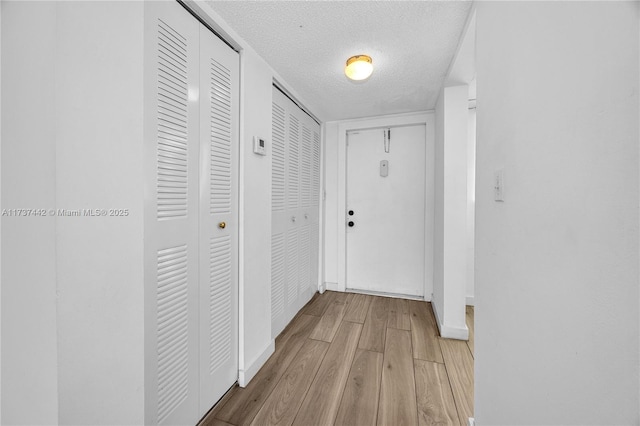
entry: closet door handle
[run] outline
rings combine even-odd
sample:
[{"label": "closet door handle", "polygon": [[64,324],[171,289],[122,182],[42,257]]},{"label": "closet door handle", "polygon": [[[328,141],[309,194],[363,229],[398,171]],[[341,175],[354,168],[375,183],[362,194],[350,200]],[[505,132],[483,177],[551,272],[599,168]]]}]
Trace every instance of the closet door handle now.
[{"label": "closet door handle", "polygon": [[224,229],[226,228],[226,224],[223,220],[223,222],[220,222],[218,225],[218,226],[220,229]]}]

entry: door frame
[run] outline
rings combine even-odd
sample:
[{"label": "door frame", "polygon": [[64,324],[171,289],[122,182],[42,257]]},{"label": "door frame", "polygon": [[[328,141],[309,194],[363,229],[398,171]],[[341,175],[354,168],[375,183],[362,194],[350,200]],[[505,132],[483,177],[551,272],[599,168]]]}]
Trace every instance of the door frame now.
[{"label": "door frame", "polygon": [[425,250],[424,299],[431,302],[433,290],[434,215],[435,174],[434,169],[435,139],[434,128],[436,115],[432,112],[422,112],[366,118],[338,123],[338,145],[337,206],[338,210],[337,249],[337,288],[328,288],[329,290],[346,291],[346,212],[347,132],[387,127],[395,127],[413,125],[425,125],[426,134],[425,143],[425,166],[427,170],[425,174]]}]

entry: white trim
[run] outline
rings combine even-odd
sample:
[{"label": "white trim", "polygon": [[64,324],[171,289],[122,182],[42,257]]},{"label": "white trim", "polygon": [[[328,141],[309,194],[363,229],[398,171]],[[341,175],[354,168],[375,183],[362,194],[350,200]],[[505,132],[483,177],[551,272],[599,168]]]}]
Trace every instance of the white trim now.
[{"label": "white trim", "polygon": [[345,292],[351,293],[368,295],[385,297],[390,298],[396,298],[410,300],[425,301],[424,296],[419,296],[406,294],[392,293],[380,291],[367,290],[357,289],[353,289],[347,288]]},{"label": "white trim", "polygon": [[[433,124],[434,111],[423,111],[421,112],[397,114],[341,121],[338,122],[338,142],[337,187],[338,191],[337,200],[338,218],[346,211],[346,154],[347,132],[382,127],[390,127],[412,125],[426,125],[426,135],[427,151],[435,143],[429,136],[430,128]],[[343,223],[338,219],[337,242],[337,291],[346,292],[346,227],[339,224]],[[432,293],[433,283],[432,273],[425,273],[425,286],[424,297]],[[433,258],[427,258],[424,264],[433,272]],[[427,196],[433,197],[433,188],[427,185]],[[326,283],[329,290],[333,290],[331,283]],[[433,229],[430,238],[433,245]],[[425,226],[425,234],[429,230]],[[431,186],[435,185],[432,179]]]},{"label": "white trim", "polygon": [[467,422],[467,426],[475,426],[475,419],[473,417],[469,417]]},{"label": "white trim", "polygon": [[318,205],[319,210],[318,225],[319,223],[318,248],[317,288],[322,295],[326,289],[324,282],[325,276],[325,224],[326,194],[325,171],[326,155],[325,148],[326,144],[325,140],[326,136],[326,130],[323,122],[320,126],[320,173],[319,180],[320,184],[319,193],[315,195],[321,198]]},{"label": "white trim", "polygon": [[340,287],[338,283],[329,282],[325,282],[324,284],[325,290],[334,291],[340,291],[344,292],[346,290],[344,289],[340,289]]},{"label": "white trim", "polygon": [[431,303],[432,309],[433,309],[440,335],[443,338],[459,340],[465,340],[465,341],[469,339],[469,331],[466,325],[463,327],[452,327],[444,324],[440,316],[437,311],[436,303]]},{"label": "white trim", "polygon": [[475,300],[474,296],[466,296],[466,305],[469,306],[475,306]]},{"label": "white trim", "polygon": [[240,369],[238,372],[238,383],[240,387],[246,387],[248,384],[275,351],[275,341],[273,338],[257,358],[252,361],[249,366],[245,369]]}]

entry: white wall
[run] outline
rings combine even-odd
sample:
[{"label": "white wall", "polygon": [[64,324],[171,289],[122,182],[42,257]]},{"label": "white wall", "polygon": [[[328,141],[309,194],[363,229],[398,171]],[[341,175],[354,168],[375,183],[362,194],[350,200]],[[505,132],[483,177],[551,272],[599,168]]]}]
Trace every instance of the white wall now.
[{"label": "white wall", "polygon": [[[0,54],[0,188],[2,188],[1,156],[2,138],[2,129],[1,125],[2,121],[2,109],[1,104],[2,94],[1,85],[2,66],[1,53]],[[2,291],[2,253],[1,249],[2,233],[2,221],[0,215],[0,335],[2,328],[2,301],[1,297]],[[2,385],[1,387],[2,379],[2,340],[0,337],[0,423],[2,423]],[[0,52],[1,52],[2,40],[1,33],[2,35],[2,2],[0,2]],[[1,195],[0,198],[0,212],[3,206]]]},{"label": "white wall", "polygon": [[[142,130],[142,3],[33,3],[3,2],[3,79],[5,107],[3,111],[3,206],[7,208],[43,208],[48,217],[3,217],[5,228],[12,231],[3,233],[3,283],[4,297],[2,394],[3,422],[9,424],[108,424],[141,423],[143,419],[143,387],[142,210],[141,152]],[[53,217],[49,209],[129,208],[129,217]],[[111,31],[115,20],[119,21],[118,32]]]},{"label": "white wall", "polygon": [[476,168],[475,164],[476,158],[476,108],[469,108],[468,121],[467,165],[467,243],[467,253],[466,260],[467,264],[466,281],[466,305],[474,305],[474,290],[475,260],[475,172]]},{"label": "white wall", "polygon": [[[241,120],[243,124],[241,132],[241,221],[241,278],[240,295],[241,299],[240,322],[241,335],[240,350],[240,383],[243,387],[248,383],[275,348],[271,337],[271,152],[270,148],[271,134],[272,84],[273,75],[270,69],[263,60],[251,52],[244,51],[242,57],[241,95],[242,111]],[[252,146],[253,136],[264,137],[268,142],[268,156],[259,156],[253,153]]]},{"label": "white wall", "polygon": [[[425,163],[428,171],[434,171],[434,142],[435,134],[434,113],[424,112],[373,117],[324,123],[324,165],[325,187],[324,218],[325,222],[324,237],[324,265],[325,287],[330,290],[345,291],[346,285],[346,247],[345,229],[346,175],[346,131],[391,126],[398,126],[414,124],[426,124],[426,156]],[[430,301],[433,288],[433,261],[434,173],[427,172],[425,176],[426,201],[425,212],[425,299]]]},{"label": "white wall", "polygon": [[[639,200],[638,103],[639,75],[638,2],[478,2],[477,7],[477,62],[478,100],[476,231],[475,416],[478,425],[557,424],[639,424],[639,281],[638,214]],[[493,172],[504,167],[505,202],[493,202]]]},{"label": "white wall", "polygon": [[433,305],[441,336],[447,338],[468,339],[468,331],[465,321],[465,311],[467,280],[468,233],[467,228],[467,176],[468,160],[467,153],[469,140],[468,131],[468,85],[458,85],[442,89],[436,105],[436,119],[435,180],[436,184],[435,197],[436,212],[435,216],[434,269]]},{"label": "white wall", "polygon": [[[17,217],[3,216],[2,221],[2,343],[2,424],[58,424],[56,280],[55,249],[55,217]],[[55,19],[56,7],[55,3],[10,2],[2,1],[2,207],[6,209],[47,209],[56,207],[55,182],[55,105],[53,96],[55,85],[53,67],[55,63]]]},{"label": "white wall", "polygon": [[144,4],[140,2],[58,2],[56,6],[55,92],[56,114],[56,158],[55,195],[58,209],[129,209],[127,217],[57,217],[56,222],[56,253],[59,420],[60,424],[141,424],[144,420],[144,391],[143,198],[143,40]]},{"label": "white wall", "polygon": [[328,122],[323,124],[324,144],[324,189],[325,193],[324,208],[324,275],[325,285],[330,287],[336,289],[338,285],[338,226],[344,226],[344,212],[339,212],[338,207],[338,196],[339,192],[338,185],[338,126],[339,122]]}]

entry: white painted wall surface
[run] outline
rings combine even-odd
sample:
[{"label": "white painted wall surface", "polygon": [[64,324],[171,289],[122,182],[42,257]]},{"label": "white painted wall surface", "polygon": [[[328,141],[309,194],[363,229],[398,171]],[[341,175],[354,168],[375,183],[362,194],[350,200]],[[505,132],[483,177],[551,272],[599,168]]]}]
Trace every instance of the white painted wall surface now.
[{"label": "white painted wall surface", "polygon": [[346,176],[346,134],[347,130],[365,129],[388,126],[400,126],[414,124],[426,124],[426,156],[425,161],[427,173],[425,175],[426,200],[425,211],[425,285],[424,292],[426,300],[431,300],[430,296],[433,291],[433,258],[434,174],[428,171],[434,170],[434,114],[430,112],[391,115],[325,123],[324,133],[325,153],[324,168],[326,189],[325,211],[324,248],[325,282],[328,290],[345,291],[345,266],[345,222],[346,209],[345,204]]},{"label": "white painted wall surface", "polygon": [[338,248],[338,225],[344,226],[344,212],[338,212],[338,122],[328,122],[324,124],[325,145],[324,160],[325,199],[324,202],[324,267],[325,281],[328,287],[333,289],[337,288],[338,276],[338,260],[337,256]]},{"label": "white painted wall surface", "polygon": [[[2,143],[2,103],[1,101],[2,97],[1,93],[2,83],[2,57],[1,53],[2,39],[2,2],[0,2],[0,188],[2,188],[2,176],[1,167],[2,163],[1,159]],[[1,243],[2,239],[2,222],[0,218],[0,334],[1,336],[2,324],[2,300],[1,296],[2,292],[2,253],[1,249],[2,245]],[[1,387],[2,379],[2,340],[0,336],[0,423],[2,423],[2,385]],[[2,198],[0,195],[0,212],[3,207]]]},{"label": "white painted wall surface", "polygon": [[[478,2],[477,7],[478,143],[476,218],[476,275],[475,418],[478,425],[559,424],[639,424],[639,299],[638,282],[639,130],[638,81],[639,73],[638,2]],[[504,167],[505,202],[493,202],[493,172]]]},{"label": "white painted wall surface", "polygon": [[[240,287],[241,308],[240,313],[240,384],[244,386],[255,375],[267,356],[273,352],[274,346],[271,335],[271,150],[272,72],[263,60],[251,52],[243,52],[241,71],[241,136],[240,159],[241,175],[240,185],[241,195],[241,240],[240,269],[241,276]],[[254,136],[264,138],[268,141],[267,156],[260,156],[253,153],[252,146]]]},{"label": "white painted wall surface", "polygon": [[467,264],[466,283],[466,305],[474,305],[475,245],[475,173],[476,167],[475,163],[476,159],[476,108],[471,108],[468,114],[468,133],[467,156],[467,247],[467,253],[466,260]]},{"label": "white painted wall surface", "polygon": [[56,113],[56,200],[58,209],[128,209],[129,215],[122,217],[57,217],[56,222],[57,308],[59,424],[140,424],[144,422],[144,355],[143,234],[143,8],[143,2],[58,2],[56,10],[55,89]]},{"label": "white painted wall surface", "polygon": [[[2,424],[58,424],[57,322],[56,307],[55,217],[6,217],[2,218],[2,317]],[[49,2],[3,2],[2,7],[2,207],[8,209],[47,209],[56,207],[55,182],[55,105],[54,101],[55,25],[56,4]]]},{"label": "white painted wall surface", "polygon": [[468,159],[467,155],[468,143],[468,85],[444,87],[436,105],[436,144],[435,167],[436,179],[435,251],[433,305],[441,335],[446,338],[467,339],[468,335],[465,319],[468,244],[467,233],[467,177]]}]

